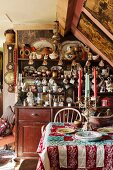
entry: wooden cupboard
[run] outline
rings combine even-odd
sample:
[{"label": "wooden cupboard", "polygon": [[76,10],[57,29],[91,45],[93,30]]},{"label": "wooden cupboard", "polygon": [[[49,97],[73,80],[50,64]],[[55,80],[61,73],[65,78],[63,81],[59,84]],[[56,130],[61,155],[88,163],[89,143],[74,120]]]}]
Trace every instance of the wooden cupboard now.
[{"label": "wooden cupboard", "polygon": [[16,119],[15,124],[16,122],[16,156],[19,157],[37,157],[38,155],[36,152],[41,135],[41,127],[51,121],[51,110],[50,108],[46,108],[28,107],[22,107],[17,106],[19,107],[15,107],[15,111]]}]

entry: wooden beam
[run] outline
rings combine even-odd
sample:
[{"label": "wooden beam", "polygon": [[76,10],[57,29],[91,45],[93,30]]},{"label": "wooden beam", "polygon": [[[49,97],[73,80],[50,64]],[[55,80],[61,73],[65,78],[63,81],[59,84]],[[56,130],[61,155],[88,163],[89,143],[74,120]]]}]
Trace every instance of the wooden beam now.
[{"label": "wooden beam", "polygon": [[57,0],[57,19],[59,22],[59,30],[61,35],[64,36],[65,33],[70,30],[71,26],[71,24],[72,20],[75,7],[75,4],[76,0]]},{"label": "wooden beam", "polygon": [[76,27],[79,21],[80,15],[82,11],[84,2],[86,0],[76,0],[75,9],[74,10],[72,23],[73,26],[73,22]]},{"label": "wooden beam", "polygon": [[38,24],[30,23],[28,24],[14,24],[14,28],[15,32],[17,30],[53,30],[53,27],[54,23],[40,24],[36,23]]}]

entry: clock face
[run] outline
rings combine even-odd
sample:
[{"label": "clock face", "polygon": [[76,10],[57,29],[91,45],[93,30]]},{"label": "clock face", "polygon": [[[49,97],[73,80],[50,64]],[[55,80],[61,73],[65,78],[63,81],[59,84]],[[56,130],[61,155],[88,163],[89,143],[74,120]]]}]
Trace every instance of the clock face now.
[{"label": "clock face", "polygon": [[14,68],[14,67],[13,63],[8,63],[6,67],[7,67],[7,70],[13,70]]},{"label": "clock face", "polygon": [[14,72],[10,71],[8,72],[6,72],[4,76],[4,80],[6,84],[7,83],[9,85],[13,85],[14,83]]}]

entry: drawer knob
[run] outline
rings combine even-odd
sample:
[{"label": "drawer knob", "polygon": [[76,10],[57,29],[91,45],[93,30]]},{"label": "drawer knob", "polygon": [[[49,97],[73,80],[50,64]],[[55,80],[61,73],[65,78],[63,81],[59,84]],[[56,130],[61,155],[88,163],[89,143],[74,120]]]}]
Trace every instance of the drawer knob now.
[{"label": "drawer knob", "polygon": [[38,114],[34,113],[32,113],[32,116],[40,116]]}]

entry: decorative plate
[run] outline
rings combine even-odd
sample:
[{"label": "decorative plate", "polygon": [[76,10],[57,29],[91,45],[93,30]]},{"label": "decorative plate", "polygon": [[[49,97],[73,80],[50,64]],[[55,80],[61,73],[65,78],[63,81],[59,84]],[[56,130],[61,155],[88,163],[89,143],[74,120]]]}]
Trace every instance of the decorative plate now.
[{"label": "decorative plate", "polygon": [[42,66],[38,67],[37,71],[43,71],[41,70],[47,71],[49,69],[45,66]]},{"label": "decorative plate", "polygon": [[75,131],[75,129],[69,128],[58,128],[57,132],[63,134],[68,134],[76,132]]},{"label": "decorative plate", "polygon": [[62,69],[62,67],[60,66],[55,66],[51,67],[52,72],[54,70],[61,71]]},{"label": "decorative plate", "polygon": [[110,127],[106,127],[98,128],[97,131],[100,132],[109,133],[113,133],[113,127],[109,126]]},{"label": "decorative plate", "polygon": [[36,48],[37,55],[38,54],[42,54],[40,53],[44,50],[43,49],[47,47],[47,49],[48,47],[52,54],[54,48],[52,43],[51,42],[51,41],[45,39],[37,41],[30,45]]},{"label": "decorative plate", "polygon": [[[76,56],[74,55],[73,54],[73,49],[75,53],[78,47],[84,47],[84,45],[79,41],[66,41],[62,43],[62,55],[64,59],[71,60]],[[72,53],[71,51],[72,49]]]},{"label": "decorative plate", "polygon": [[25,66],[24,69],[24,71],[29,71],[27,72],[34,71],[35,71],[35,68],[32,66]]},{"label": "decorative plate", "polygon": [[77,139],[84,141],[96,141],[101,139],[102,138],[102,134],[98,132],[92,131],[79,131],[81,132],[76,132],[75,137]]}]

